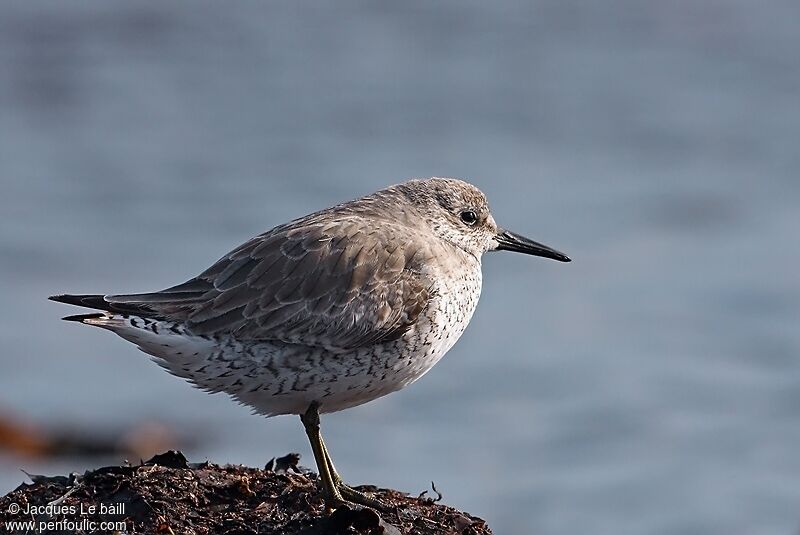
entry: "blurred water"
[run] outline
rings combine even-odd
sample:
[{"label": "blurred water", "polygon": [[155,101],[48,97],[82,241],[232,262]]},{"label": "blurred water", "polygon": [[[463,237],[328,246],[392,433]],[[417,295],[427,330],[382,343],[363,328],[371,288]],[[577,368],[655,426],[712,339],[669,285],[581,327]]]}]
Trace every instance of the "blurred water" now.
[{"label": "blurred water", "polygon": [[[452,1],[435,3],[235,4],[5,2],[0,7],[0,274],[2,282],[0,406],[40,423],[117,429],[153,418],[207,439],[189,454],[195,458],[260,465],[274,455],[298,449],[311,459],[300,424],[295,418],[260,419],[225,398],[195,392],[110,334],[57,321],[68,309],[44,300],[51,292],[146,291],[184,281],[247,237],[293,217],[413,176],[461,176],[485,189],[501,224],[566,251],[575,259],[570,266],[499,253],[485,259],[484,296],[470,328],[448,357],[415,386],[368,405],[328,417],[323,422],[337,464],[348,479],[421,492],[433,478],[449,503],[487,518],[497,533],[790,534],[800,529],[800,246],[800,105],[800,10],[796,2],[481,2]],[[33,472],[80,470],[98,463],[88,459],[45,465],[5,457],[0,460],[0,489],[8,490],[22,481],[19,465]]]}]

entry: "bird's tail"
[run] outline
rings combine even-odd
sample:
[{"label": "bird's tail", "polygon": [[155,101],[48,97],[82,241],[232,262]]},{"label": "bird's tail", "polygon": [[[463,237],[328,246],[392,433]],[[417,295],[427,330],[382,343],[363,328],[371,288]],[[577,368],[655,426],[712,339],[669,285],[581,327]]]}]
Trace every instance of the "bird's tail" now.
[{"label": "bird's tail", "polygon": [[[47,297],[49,300],[113,313],[130,314],[139,315],[143,317],[156,317],[155,313],[151,308],[144,305],[133,303],[123,303],[111,302],[107,300],[105,295],[99,294],[60,294]],[[104,315],[96,314],[88,314],[69,316],[62,318],[68,321],[76,321],[88,323],[84,320],[101,317]]]},{"label": "bird's tail", "polygon": [[68,321],[72,321],[82,323],[89,323],[93,320],[97,320],[106,316],[106,314],[102,313],[92,313],[88,314],[83,314],[66,316],[61,319]]},{"label": "bird's tail", "polygon": [[106,302],[103,295],[99,294],[85,294],[81,295],[73,294],[61,294],[57,295],[48,296],[48,300],[79,306],[101,310],[110,311],[110,304]]}]

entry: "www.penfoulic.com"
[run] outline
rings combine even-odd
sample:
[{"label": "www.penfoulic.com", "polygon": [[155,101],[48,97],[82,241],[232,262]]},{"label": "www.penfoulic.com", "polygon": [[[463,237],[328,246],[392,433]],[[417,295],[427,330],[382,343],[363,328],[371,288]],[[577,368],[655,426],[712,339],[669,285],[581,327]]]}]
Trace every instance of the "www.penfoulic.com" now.
[{"label": "www.penfoulic.com", "polygon": [[19,520],[7,521],[3,527],[6,533],[45,533],[59,531],[71,531],[87,533],[102,532],[127,532],[127,526],[125,521],[98,521],[85,518],[73,520],[68,519],[60,520]]}]

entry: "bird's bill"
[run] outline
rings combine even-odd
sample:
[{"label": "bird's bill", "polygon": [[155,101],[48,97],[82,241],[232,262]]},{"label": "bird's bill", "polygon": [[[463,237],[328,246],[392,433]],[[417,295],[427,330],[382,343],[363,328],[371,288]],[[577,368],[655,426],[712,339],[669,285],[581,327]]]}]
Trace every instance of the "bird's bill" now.
[{"label": "bird's bill", "polygon": [[504,250],[518,252],[531,255],[549,258],[563,262],[570,262],[571,260],[568,256],[554,249],[515,233],[502,229],[498,229],[498,234],[494,237],[498,244],[497,250]]}]

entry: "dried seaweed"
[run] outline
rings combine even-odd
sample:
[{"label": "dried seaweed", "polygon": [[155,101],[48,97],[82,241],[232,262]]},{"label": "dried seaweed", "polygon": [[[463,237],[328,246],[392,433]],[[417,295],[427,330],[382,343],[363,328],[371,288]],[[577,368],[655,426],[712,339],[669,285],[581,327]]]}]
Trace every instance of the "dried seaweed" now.
[{"label": "dried seaweed", "polygon": [[[40,506],[50,504],[88,508],[94,504],[95,512],[79,516],[96,522],[113,520],[124,521],[126,532],[157,534],[220,534],[231,535],[264,534],[301,535],[355,534],[483,535],[492,533],[483,520],[440,504],[425,496],[415,497],[394,490],[359,487],[372,492],[392,507],[392,511],[380,514],[370,509],[342,507],[328,515],[318,491],[316,474],[298,466],[299,454],[292,454],[270,461],[264,469],[207,463],[189,463],[181,452],[169,451],[137,466],[111,466],[89,471],[80,476],[37,477],[33,484],[24,484],[0,499],[0,527],[10,520],[25,520],[24,515],[8,513],[12,502],[25,512],[28,504]],[[69,515],[43,513],[34,519],[57,520]],[[98,512],[101,504],[116,506],[111,514]]]}]

